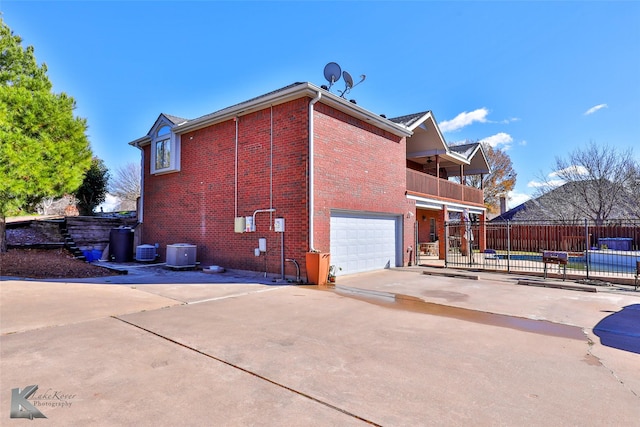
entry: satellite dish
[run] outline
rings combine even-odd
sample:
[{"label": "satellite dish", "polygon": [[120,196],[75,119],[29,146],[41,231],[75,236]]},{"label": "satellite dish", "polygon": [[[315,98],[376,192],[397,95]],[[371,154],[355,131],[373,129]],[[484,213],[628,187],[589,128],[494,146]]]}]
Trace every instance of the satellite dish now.
[{"label": "satellite dish", "polygon": [[345,70],[342,74],[343,78],[345,81],[347,88],[350,89],[353,87],[353,80],[351,75],[346,71]]},{"label": "satellite dish", "polygon": [[329,88],[337,81],[339,80],[342,72],[340,66],[334,62],[330,62],[325,66],[324,71],[324,76],[326,80],[330,82]]}]

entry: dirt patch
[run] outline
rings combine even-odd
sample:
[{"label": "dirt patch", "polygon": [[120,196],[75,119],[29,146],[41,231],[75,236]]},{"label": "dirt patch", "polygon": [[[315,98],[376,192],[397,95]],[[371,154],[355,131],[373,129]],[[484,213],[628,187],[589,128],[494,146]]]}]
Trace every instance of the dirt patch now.
[{"label": "dirt patch", "polygon": [[52,278],[84,278],[110,276],[116,274],[109,269],[88,263],[82,260],[75,259],[69,251],[63,248],[53,249],[9,249],[7,253],[0,253],[0,276],[6,276],[22,278],[33,278],[37,279]]}]

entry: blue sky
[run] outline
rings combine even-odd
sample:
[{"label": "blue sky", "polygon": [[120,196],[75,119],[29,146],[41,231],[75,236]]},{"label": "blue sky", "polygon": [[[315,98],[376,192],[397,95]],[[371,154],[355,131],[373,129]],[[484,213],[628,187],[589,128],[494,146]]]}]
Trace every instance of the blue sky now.
[{"label": "blue sky", "polygon": [[88,120],[88,133],[94,153],[112,169],[139,160],[139,152],[126,143],[146,134],[160,112],[192,119],[299,81],[324,84],[323,69],[328,62],[337,62],[358,81],[362,73],[368,77],[348,95],[364,108],[392,117],[431,109],[448,142],[486,140],[508,151],[519,178],[509,206],[513,207],[536,192],[534,183],[553,170],[554,160],[592,141],[624,150],[640,144],[640,2],[523,2],[517,1],[385,2],[379,1],[323,2],[111,1],[0,1],[4,21],[23,39],[23,45],[34,45],[37,60],[47,64],[54,91],[69,93],[77,102],[76,114]]}]

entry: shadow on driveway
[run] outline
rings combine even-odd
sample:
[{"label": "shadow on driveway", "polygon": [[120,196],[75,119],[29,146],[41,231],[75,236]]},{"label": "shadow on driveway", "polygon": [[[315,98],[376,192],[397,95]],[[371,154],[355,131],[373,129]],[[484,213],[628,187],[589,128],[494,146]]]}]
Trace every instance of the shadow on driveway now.
[{"label": "shadow on driveway", "polygon": [[625,307],[620,311],[610,315],[603,319],[594,327],[593,331],[600,339],[602,345],[640,354],[640,304],[634,304]]}]

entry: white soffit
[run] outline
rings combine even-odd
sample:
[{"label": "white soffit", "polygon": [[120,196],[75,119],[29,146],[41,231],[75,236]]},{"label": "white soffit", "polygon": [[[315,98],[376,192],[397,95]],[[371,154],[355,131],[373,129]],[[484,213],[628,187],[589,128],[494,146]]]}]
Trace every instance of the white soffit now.
[{"label": "white soffit", "polygon": [[442,210],[445,205],[448,211],[455,212],[463,212],[464,209],[467,209],[470,213],[479,214],[484,214],[487,208],[482,208],[475,206],[471,206],[453,202],[449,202],[421,197],[408,194],[407,197],[409,199],[416,200],[416,207],[429,209]]}]

